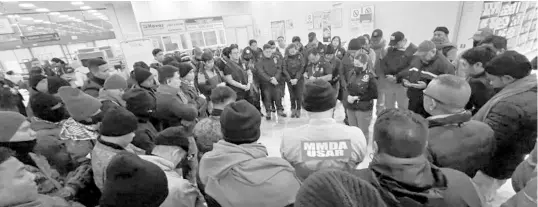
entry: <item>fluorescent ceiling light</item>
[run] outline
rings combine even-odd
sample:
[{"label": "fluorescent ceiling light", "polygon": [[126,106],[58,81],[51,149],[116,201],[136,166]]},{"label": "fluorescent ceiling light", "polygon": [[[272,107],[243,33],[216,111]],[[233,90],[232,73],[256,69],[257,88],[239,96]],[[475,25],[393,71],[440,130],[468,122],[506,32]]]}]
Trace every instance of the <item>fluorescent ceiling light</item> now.
[{"label": "fluorescent ceiling light", "polygon": [[42,22],[45,24],[51,24],[51,22],[47,21]]},{"label": "fluorescent ceiling light", "polygon": [[20,19],[23,19],[21,20],[30,21],[34,19],[31,17],[24,17]]},{"label": "fluorescent ceiling light", "polygon": [[80,9],[87,10],[92,8],[89,6],[81,6]]},{"label": "fluorescent ceiling light", "polygon": [[45,20],[37,19],[35,20],[34,21],[34,22],[39,23],[43,22]]},{"label": "fluorescent ceiling light", "polygon": [[60,13],[58,12],[53,12],[49,13],[49,15],[60,15]]},{"label": "fluorescent ceiling light", "polygon": [[95,13],[99,11],[96,10],[88,10],[89,13]]},{"label": "fluorescent ceiling light", "polygon": [[66,15],[61,15],[58,17],[63,18],[68,18],[70,16]]},{"label": "fluorescent ceiling light", "polygon": [[21,7],[26,8],[30,8],[35,7],[35,5],[30,3],[22,3],[18,5]]},{"label": "fluorescent ceiling light", "polygon": [[70,3],[73,5],[81,5],[85,4],[81,1],[74,1]]},{"label": "fluorescent ceiling light", "polygon": [[48,12],[50,11],[46,8],[39,8],[35,10],[38,12]]},{"label": "fluorescent ceiling light", "polygon": [[13,26],[17,26],[17,24],[15,22],[14,24],[10,24]]}]

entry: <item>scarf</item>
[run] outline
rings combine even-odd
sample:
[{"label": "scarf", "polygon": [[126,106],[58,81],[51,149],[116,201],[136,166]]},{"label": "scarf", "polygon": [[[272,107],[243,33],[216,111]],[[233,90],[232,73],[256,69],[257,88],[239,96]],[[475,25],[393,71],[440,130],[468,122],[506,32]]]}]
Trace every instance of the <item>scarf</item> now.
[{"label": "scarf", "polygon": [[536,74],[531,74],[521,79],[517,80],[510,84],[505,87],[490,99],[487,103],[482,106],[478,112],[474,115],[473,120],[484,122],[491,109],[500,101],[511,96],[519,94],[528,91],[532,88],[537,86],[537,80]]},{"label": "scarf", "polygon": [[72,118],[68,118],[64,123],[61,130],[59,137],[63,140],[75,140],[79,141],[88,140],[94,140],[98,138],[99,136],[98,125],[85,125],[80,123],[76,121]]}]

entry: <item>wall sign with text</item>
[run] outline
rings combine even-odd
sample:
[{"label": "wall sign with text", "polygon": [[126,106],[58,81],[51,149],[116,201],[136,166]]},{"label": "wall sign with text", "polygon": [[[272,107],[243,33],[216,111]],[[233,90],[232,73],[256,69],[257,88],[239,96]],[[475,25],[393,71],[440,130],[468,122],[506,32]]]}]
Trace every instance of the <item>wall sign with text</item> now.
[{"label": "wall sign with text", "polygon": [[352,150],[351,147],[351,140],[328,140],[326,141],[303,141],[301,144],[301,155],[303,161],[316,160],[327,160],[347,158],[351,157]]},{"label": "wall sign with text", "polygon": [[167,34],[180,32],[184,32],[186,31],[185,24],[185,20],[164,20],[164,21],[142,22],[140,22],[140,26],[141,30],[143,36],[150,36],[154,35]]}]

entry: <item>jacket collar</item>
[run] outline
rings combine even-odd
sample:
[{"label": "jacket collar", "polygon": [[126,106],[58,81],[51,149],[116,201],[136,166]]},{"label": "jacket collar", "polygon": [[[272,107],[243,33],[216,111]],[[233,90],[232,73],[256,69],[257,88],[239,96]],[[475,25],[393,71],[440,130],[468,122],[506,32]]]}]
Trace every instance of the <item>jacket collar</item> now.
[{"label": "jacket collar", "polygon": [[414,189],[428,189],[432,187],[436,181],[431,165],[424,155],[412,158],[399,158],[382,153],[380,153],[375,155],[369,167],[371,169],[377,173],[382,175],[381,177],[387,178],[387,180],[392,180],[391,184],[396,188],[401,188],[405,189],[411,187]]},{"label": "jacket collar", "polygon": [[463,111],[463,112],[455,114],[448,114],[438,115],[432,116],[427,118],[429,124],[429,128],[447,125],[452,125],[456,124],[459,125],[462,123],[470,121],[472,117],[472,113],[469,111]]},{"label": "jacket collar", "polygon": [[97,139],[98,142],[108,147],[118,150],[125,150],[125,148],[117,144],[109,142],[106,141],[101,139],[101,137],[100,135]]}]

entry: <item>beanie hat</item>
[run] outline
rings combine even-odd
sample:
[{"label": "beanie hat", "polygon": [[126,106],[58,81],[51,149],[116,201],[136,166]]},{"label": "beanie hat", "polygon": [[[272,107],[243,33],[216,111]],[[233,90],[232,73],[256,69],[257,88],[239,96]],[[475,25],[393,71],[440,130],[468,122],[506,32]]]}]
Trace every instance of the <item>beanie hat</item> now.
[{"label": "beanie hat", "polygon": [[113,75],[106,79],[105,83],[104,84],[104,89],[127,89],[127,81],[123,77],[118,74],[113,74]]},{"label": "beanie hat", "polygon": [[123,136],[133,132],[137,129],[138,121],[135,115],[130,112],[126,109],[122,107],[114,107],[106,111],[104,115],[103,119],[100,126],[100,134],[104,136],[115,137]]},{"label": "beanie hat", "polygon": [[319,79],[312,81],[308,81],[305,85],[305,90],[304,94],[303,107],[306,111],[313,112],[323,112],[331,109],[335,107],[336,103],[336,92],[329,82]]},{"label": "beanie hat", "polygon": [[36,138],[34,133],[29,133],[31,129],[29,123],[25,124],[23,123],[27,122],[25,117],[21,114],[17,112],[7,111],[0,111],[0,131],[3,133],[0,133],[0,142],[11,142],[26,141],[35,140]]},{"label": "beanie hat", "polygon": [[328,206],[349,207],[365,206],[372,207],[387,207],[378,191],[369,183],[347,172],[334,169],[317,171],[306,179],[296,195],[295,207],[324,207]]},{"label": "beanie hat", "polygon": [[144,117],[148,118],[155,110],[156,106],[156,101],[154,97],[150,95],[148,91],[140,88],[135,88],[127,91],[123,94],[122,99],[126,101],[126,109],[130,111],[138,117]]},{"label": "beanie hat", "polygon": [[175,95],[167,94],[157,94],[156,112],[155,116],[160,119],[167,121],[180,120],[193,121],[197,118],[198,112],[196,108],[188,104],[184,104],[179,102]]},{"label": "beanie hat", "polygon": [[230,104],[225,107],[221,115],[220,124],[221,122],[221,128],[225,141],[236,144],[252,143],[257,141],[260,137],[260,132],[261,116],[258,110],[252,105],[245,100],[241,100]]},{"label": "beanie hat", "polygon": [[54,96],[50,94],[41,92],[38,92],[30,97],[29,104],[35,116],[41,119],[52,122],[58,122],[62,120],[66,117],[66,113],[65,109],[61,100]]},{"label": "beanie hat", "polygon": [[159,81],[168,79],[173,77],[175,73],[175,72],[179,72],[179,69],[173,66],[169,65],[166,65],[159,68],[158,67],[158,71],[159,75],[158,75],[160,80]]},{"label": "beanie hat", "polygon": [[391,35],[389,45],[391,46],[395,46],[398,42],[402,41],[405,37],[405,36],[402,32],[398,31],[396,32],[395,32]]},{"label": "beanie hat", "polygon": [[208,52],[204,52],[201,57],[202,62],[203,61],[206,61],[213,60],[213,55],[211,51],[206,51]]},{"label": "beanie hat", "polygon": [[65,105],[67,110],[72,118],[78,121],[82,121],[91,117],[100,109],[102,105],[99,100],[85,93],[78,89],[67,86],[63,86],[57,91],[62,101]]},{"label": "beanie hat", "polygon": [[170,127],[158,133],[158,134],[155,139],[155,144],[158,145],[171,146],[175,146],[180,147],[187,152],[189,151],[189,142],[188,137],[192,136],[188,129],[183,126],[177,126],[175,127]]},{"label": "beanie hat", "polygon": [[361,46],[357,38],[353,38],[353,40],[352,38],[348,44],[348,50],[351,51],[355,51],[360,49],[361,47]]},{"label": "beanie hat", "polygon": [[51,77],[47,77],[47,90],[49,94],[54,94],[58,93],[58,89],[61,87],[66,86],[70,86],[70,83],[64,79],[57,76],[49,76]]},{"label": "beanie hat", "polygon": [[180,62],[178,69],[179,67],[179,74],[181,78],[185,77],[192,69],[193,71],[193,67],[192,64],[184,62],[182,62],[181,64]]},{"label": "beanie hat", "polygon": [[134,78],[138,84],[140,84],[147,80],[152,74],[151,73],[148,69],[139,68],[135,68],[134,71]]},{"label": "beanie hat", "polygon": [[447,36],[449,33],[449,31],[447,27],[441,26],[443,27],[439,27],[435,28],[434,32],[440,31],[446,34]]},{"label": "beanie hat", "polygon": [[163,170],[156,165],[148,161],[142,159],[133,153],[127,152],[120,152],[112,158],[106,170],[106,178],[100,202],[100,207],[158,207],[162,204],[169,194],[167,178]]},{"label": "beanie hat", "polygon": [[328,44],[330,45],[327,45],[325,52],[325,54],[334,54],[336,53],[336,49],[335,46],[332,45],[332,44]]}]

